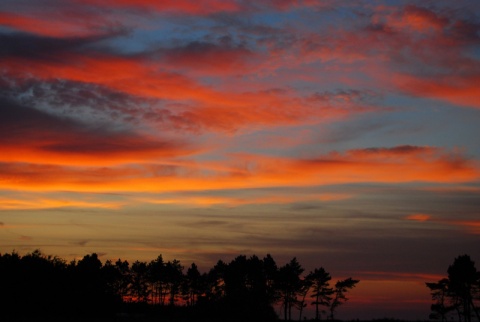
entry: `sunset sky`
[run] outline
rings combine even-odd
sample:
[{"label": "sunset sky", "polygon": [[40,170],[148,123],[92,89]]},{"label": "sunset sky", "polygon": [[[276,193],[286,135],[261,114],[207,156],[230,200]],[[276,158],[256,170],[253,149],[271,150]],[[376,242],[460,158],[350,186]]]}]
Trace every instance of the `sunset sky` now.
[{"label": "sunset sky", "polygon": [[23,255],[36,249],[71,260],[96,251],[101,259],[152,260],[162,253],[165,260],[179,259],[185,267],[194,261],[204,271],[220,259],[228,261],[241,254],[263,256],[270,253],[280,266],[295,256],[308,272],[322,265],[336,280],[351,276],[361,281],[345,306],[339,308],[338,318],[429,318],[431,299],[424,282],[441,279],[456,256],[468,253],[480,268],[480,1],[460,1],[200,0],[1,0],[0,5],[0,253],[16,251]]}]

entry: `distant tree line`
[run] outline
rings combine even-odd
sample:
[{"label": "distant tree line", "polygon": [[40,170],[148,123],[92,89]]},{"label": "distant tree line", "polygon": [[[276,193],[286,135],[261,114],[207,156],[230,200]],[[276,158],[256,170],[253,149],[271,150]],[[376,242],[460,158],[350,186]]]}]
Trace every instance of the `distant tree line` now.
[{"label": "distant tree line", "polygon": [[430,290],[434,302],[431,306],[432,313],[429,318],[445,321],[455,317],[461,322],[471,322],[472,318],[476,318],[480,322],[480,272],[476,269],[475,264],[468,255],[463,255],[455,258],[454,263],[450,265],[447,272],[448,276],[436,282],[427,282],[426,285]]},{"label": "distant tree line", "polygon": [[16,252],[0,255],[0,295],[1,315],[5,317],[42,317],[46,318],[71,317],[113,317],[116,312],[141,313],[162,316],[164,320],[182,319],[197,320],[207,319],[230,320],[274,320],[279,318],[273,309],[281,307],[283,320],[301,320],[308,303],[314,307],[316,320],[326,317],[333,320],[338,307],[347,301],[346,293],[360,281],[349,278],[331,284],[331,275],[323,268],[318,268],[303,276],[304,269],[295,258],[279,268],[271,256],[267,255],[262,259],[256,256],[238,256],[229,263],[220,260],[207,272],[201,274],[194,262],[185,270],[179,260],[165,261],[161,255],[149,262],[136,261],[131,264],[123,260],[101,262],[95,253],[84,256],[81,260],[68,262],[58,257],[47,256],[37,250],[22,257]]}]

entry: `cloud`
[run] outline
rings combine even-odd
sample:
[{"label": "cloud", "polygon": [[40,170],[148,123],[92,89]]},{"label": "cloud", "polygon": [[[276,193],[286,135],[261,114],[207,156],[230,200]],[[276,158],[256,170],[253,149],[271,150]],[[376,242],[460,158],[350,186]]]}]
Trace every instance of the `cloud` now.
[{"label": "cloud", "polygon": [[34,4],[23,13],[19,13],[4,11],[0,12],[0,24],[5,27],[9,28],[13,31],[17,31],[49,37],[63,38],[74,37],[84,37],[98,34],[99,31],[104,32],[123,29],[121,25],[116,24],[109,20],[105,13],[95,12],[91,10],[87,12],[82,8],[76,7],[73,11],[71,6],[70,8],[64,8],[65,3],[57,3],[55,6],[57,10],[45,11],[34,10]]},{"label": "cloud", "polygon": [[480,233],[480,221],[476,220],[472,220],[474,221],[453,221],[452,223],[459,226],[463,228],[467,231],[472,234],[479,235]]},{"label": "cloud", "polygon": [[295,163],[299,169],[303,169],[311,175],[316,174],[318,182],[328,182],[332,180],[347,182],[392,182],[427,181],[437,182],[478,180],[478,168],[473,162],[470,166],[468,160],[453,154],[444,154],[440,151],[427,147],[400,146],[392,148],[374,148],[360,150],[356,149],[349,151],[344,155],[332,153],[331,155],[315,159],[300,160]]},{"label": "cloud", "polygon": [[[430,297],[423,281],[438,279],[459,250],[478,255],[478,185],[480,174],[474,124],[478,114],[478,57],[480,30],[477,2],[382,3],[323,1],[221,1],[79,0],[63,1],[3,0],[0,5],[0,120],[0,229],[0,245],[30,250],[32,242],[62,256],[84,255],[86,248],[107,253],[113,258],[152,260],[158,253],[200,263],[207,269],[219,258],[230,259],[241,253],[261,255],[270,252],[282,265],[295,255],[308,270],[325,264],[334,277],[358,274],[362,282],[355,300],[366,307],[353,309],[371,311],[370,303],[393,307],[421,307],[427,312]],[[31,236],[32,240],[19,240],[20,236]]]},{"label": "cloud", "polygon": [[[270,187],[303,187],[336,184],[370,182],[393,183],[420,182],[470,182],[478,180],[480,175],[478,165],[457,153],[449,153],[439,150],[432,152],[431,148],[396,147],[392,149],[362,150],[352,150],[342,154],[334,152],[327,155],[306,159],[275,158],[256,155],[233,155],[229,161],[205,163],[189,168],[189,163],[179,164],[175,171],[166,174],[153,172],[150,166],[95,167],[88,168],[19,163],[3,163],[0,168],[0,177],[3,189],[32,189],[86,191],[142,191],[149,192],[184,191],[197,191],[213,189],[240,189]],[[207,176],[203,169],[209,169]],[[100,151],[98,157],[104,155]]]},{"label": "cloud", "polygon": [[162,204],[188,205],[190,207],[210,207],[215,206],[236,207],[244,205],[257,205],[264,204],[269,205],[290,204],[307,201],[317,201],[326,202],[350,199],[353,196],[349,194],[321,193],[302,194],[302,195],[297,194],[288,196],[286,195],[272,195],[271,192],[263,194],[255,190],[256,194],[248,194],[244,197],[226,196],[218,196],[211,192],[207,192],[203,195],[193,194],[194,195],[183,194],[173,197],[156,196],[155,198],[137,198],[136,201],[141,203]]},{"label": "cloud", "polygon": [[417,146],[405,145],[401,145],[403,146],[398,146],[390,148],[370,148],[351,150],[350,153],[357,155],[376,155],[374,154],[386,156],[392,155],[395,156],[408,155],[425,154],[429,154],[436,151],[437,149],[433,147]]},{"label": "cloud", "polygon": [[221,12],[230,12],[239,10],[239,6],[236,1],[230,0],[206,0],[201,3],[189,0],[165,0],[161,2],[153,0],[105,0],[100,3],[98,1],[90,0],[76,0],[77,2],[88,5],[112,8],[124,8],[148,10],[153,10],[162,13],[173,13],[197,15],[206,15]]},{"label": "cloud", "polygon": [[77,165],[84,164],[112,164],[179,156],[191,153],[184,143],[176,140],[164,140],[135,133],[131,131],[114,131],[88,125],[62,117],[54,116],[35,109],[17,105],[7,99],[3,99],[0,111],[0,138],[2,155],[0,160],[4,162],[33,162],[55,164],[73,164]]},{"label": "cloud", "polygon": [[384,41],[389,45],[383,48],[391,57],[388,68],[393,72],[392,85],[407,94],[419,97],[426,97],[445,101],[462,106],[478,108],[478,93],[474,88],[480,74],[478,68],[478,60],[473,52],[478,49],[480,22],[466,12],[467,7],[455,10],[444,10],[408,5],[404,8],[392,7],[380,7],[378,15],[373,15],[370,26],[377,27],[367,29],[367,34],[376,35],[376,40],[371,43],[372,47],[379,47],[378,39]]},{"label": "cloud", "polygon": [[423,214],[420,213],[416,214],[412,214],[405,217],[405,219],[410,220],[416,221],[423,222],[427,221],[431,219],[431,216],[427,214]]},{"label": "cloud", "polygon": [[[2,53],[5,59],[2,64],[6,68],[8,77],[13,82],[25,82],[25,75],[33,76],[37,81],[52,82],[52,74],[57,79],[73,83],[85,83],[94,88],[105,88],[112,92],[149,99],[164,100],[171,109],[158,111],[157,120],[178,124],[196,124],[201,128],[232,129],[249,124],[267,124],[290,123],[311,114],[315,110],[311,104],[304,107],[296,97],[286,97],[270,92],[221,92],[176,72],[158,70],[158,64],[141,58],[116,57],[106,54],[89,54],[77,49],[74,44],[70,49],[60,44],[61,50],[55,51],[57,40],[52,43],[47,39],[45,47],[40,45],[38,52],[32,53],[30,49],[24,51],[21,47]],[[316,113],[323,116],[326,113],[322,110]],[[36,38],[42,45],[45,39]],[[29,60],[30,55],[39,59]],[[326,110],[327,114],[336,112]]]},{"label": "cloud", "polygon": [[230,75],[251,73],[254,68],[254,64],[260,60],[260,55],[252,51],[242,44],[234,45],[230,37],[221,37],[219,43],[203,41],[194,41],[181,46],[156,50],[151,56],[155,59],[163,60],[170,68],[174,68],[178,70],[192,70],[201,73],[200,75]]},{"label": "cloud", "polygon": [[82,247],[86,246],[87,243],[91,241],[87,240],[80,240],[82,241],[78,241],[72,244],[74,244]]},{"label": "cloud", "polygon": [[[383,14],[386,18],[386,23],[396,29],[405,29],[418,32],[427,32],[433,29],[437,31],[442,29],[449,25],[449,19],[427,8],[409,4],[399,10],[387,15]],[[382,19],[378,16],[375,16],[374,19]]]},{"label": "cloud", "polygon": [[397,75],[394,81],[400,89],[411,95],[419,97],[426,97],[439,100],[442,100],[453,104],[467,107],[480,108],[480,94],[476,85],[480,80],[480,69],[471,75],[456,75],[429,77],[421,77],[410,75]]},{"label": "cloud", "polygon": [[121,202],[90,201],[84,201],[72,199],[55,198],[33,197],[27,200],[4,197],[0,197],[0,210],[31,210],[48,209],[71,208],[79,208],[85,209],[89,208],[108,209],[119,209],[125,205]]},{"label": "cloud", "polygon": [[[328,33],[311,32],[310,30],[284,30],[284,35],[269,38],[268,43],[272,57],[301,56],[300,60],[279,61],[277,68],[281,64],[298,68],[304,63],[312,64],[316,63],[321,74],[329,77],[328,81],[318,76],[317,81],[330,82],[334,80],[340,83],[359,86],[369,84],[380,92],[385,91],[397,91],[404,94],[441,100],[461,106],[478,107],[478,95],[474,88],[478,80],[478,60],[475,53],[478,50],[480,23],[474,16],[469,15],[467,7],[451,10],[408,5],[404,7],[383,5],[364,15],[359,14],[355,28],[351,28],[348,24],[340,26]],[[363,76],[358,78],[352,75],[352,71]],[[349,78],[342,78],[343,73],[348,73]],[[367,10],[363,7],[359,12]],[[317,98],[325,98],[320,94]]]}]

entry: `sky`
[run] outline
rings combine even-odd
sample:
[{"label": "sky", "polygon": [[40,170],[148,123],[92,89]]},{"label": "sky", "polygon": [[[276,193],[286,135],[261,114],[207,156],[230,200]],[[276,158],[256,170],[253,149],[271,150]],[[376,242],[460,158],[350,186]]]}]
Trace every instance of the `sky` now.
[{"label": "sky", "polygon": [[346,305],[338,310],[338,318],[375,318],[428,319],[431,301],[425,282],[440,280],[455,257],[468,253],[480,266],[480,2],[472,1],[203,0],[1,0],[0,9],[0,253],[16,251],[23,255],[36,249],[71,260],[96,251],[102,260],[153,260],[161,253],[166,260],[178,259],[187,267],[192,261],[205,271],[221,259],[228,261],[241,254],[264,256],[270,253],[280,266],[295,256],[307,271],[323,266],[336,280],[350,276],[360,280]]}]

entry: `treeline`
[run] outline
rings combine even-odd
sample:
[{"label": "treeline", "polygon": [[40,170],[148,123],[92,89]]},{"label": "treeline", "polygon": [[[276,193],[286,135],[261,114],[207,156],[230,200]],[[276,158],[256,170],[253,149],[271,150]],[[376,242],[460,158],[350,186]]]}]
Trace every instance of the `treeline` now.
[{"label": "treeline", "polygon": [[331,275],[323,268],[318,268],[307,274],[295,257],[280,268],[269,254],[262,259],[256,256],[238,256],[228,264],[220,260],[207,272],[201,273],[193,262],[186,270],[178,260],[164,261],[161,255],[149,262],[136,261],[131,264],[123,260],[101,262],[95,253],[86,255],[80,260],[67,263],[64,259],[45,255],[38,250],[23,256],[15,252],[0,255],[0,303],[3,308],[0,314],[5,317],[65,318],[70,317],[112,317],[119,313],[162,316],[163,320],[183,319],[194,320],[278,320],[274,307],[282,307],[281,319],[290,320],[302,320],[306,305],[313,305],[318,320],[324,315],[333,320],[338,306],[347,301],[346,293],[360,281],[349,278],[331,284]]}]

